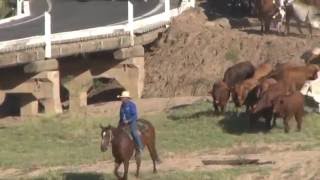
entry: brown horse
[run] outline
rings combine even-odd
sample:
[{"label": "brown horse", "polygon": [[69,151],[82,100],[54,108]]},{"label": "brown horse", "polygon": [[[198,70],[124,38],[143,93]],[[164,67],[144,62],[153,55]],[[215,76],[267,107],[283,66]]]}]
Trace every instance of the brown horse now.
[{"label": "brown horse", "polygon": [[[117,128],[110,126],[104,127],[100,125],[101,129],[101,139],[102,137],[101,145],[101,151],[104,152],[107,150],[110,144],[112,145],[112,153],[115,160],[115,165],[114,174],[118,179],[122,179],[127,180],[127,176],[129,167],[129,161],[133,155],[134,151],[136,150],[136,146],[129,134],[125,129],[127,127],[117,127]],[[155,143],[155,129],[151,123],[143,119],[139,119],[137,123],[138,123],[138,128],[141,133],[141,139],[144,145],[148,148],[151,158],[153,162],[153,172],[156,173],[157,171],[156,166],[156,162],[159,163],[160,161],[156,150]],[[137,167],[136,174],[137,178],[139,175],[139,171],[141,163],[141,157],[136,152],[135,156]],[[123,163],[124,165],[124,174],[123,178],[121,178],[118,172],[119,166]]]}]

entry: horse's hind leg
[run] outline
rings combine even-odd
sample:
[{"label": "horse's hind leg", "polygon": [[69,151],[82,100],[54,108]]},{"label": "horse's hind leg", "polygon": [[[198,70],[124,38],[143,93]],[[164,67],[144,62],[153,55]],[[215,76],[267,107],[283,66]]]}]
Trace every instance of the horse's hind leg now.
[{"label": "horse's hind leg", "polygon": [[139,172],[141,164],[141,156],[136,152],[135,158],[136,160],[137,169],[136,170],[136,177],[139,177]]},{"label": "horse's hind leg", "polygon": [[151,138],[147,145],[151,158],[153,162],[153,172],[156,173],[157,171],[156,166],[156,162],[160,163],[161,162],[158,156],[157,151],[155,146],[155,136],[153,136],[154,138]]}]

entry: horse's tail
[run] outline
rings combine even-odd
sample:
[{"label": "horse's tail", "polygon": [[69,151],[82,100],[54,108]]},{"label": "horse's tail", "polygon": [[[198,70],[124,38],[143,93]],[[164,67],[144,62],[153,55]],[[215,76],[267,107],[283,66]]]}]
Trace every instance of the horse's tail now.
[{"label": "horse's tail", "polygon": [[149,150],[151,158],[153,159],[151,160],[158,162],[158,163],[161,162],[157,152],[156,145],[156,138],[155,129],[153,125],[148,121],[144,119],[140,119],[138,120],[142,123],[146,126],[147,126],[147,131],[149,131],[150,135],[149,133],[150,138],[148,143],[146,144]]}]

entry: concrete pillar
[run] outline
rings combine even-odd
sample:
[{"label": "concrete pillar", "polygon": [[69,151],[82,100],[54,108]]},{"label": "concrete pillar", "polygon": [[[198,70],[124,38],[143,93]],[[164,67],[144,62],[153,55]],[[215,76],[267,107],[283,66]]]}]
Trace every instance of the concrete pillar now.
[{"label": "concrete pillar", "polygon": [[45,110],[45,113],[55,114],[62,113],[62,107],[60,97],[60,78],[59,71],[47,71],[49,72],[44,72],[42,73],[46,80],[47,79],[51,85],[47,87],[49,88],[43,89],[47,95],[47,97],[40,100],[44,106]]},{"label": "concrete pillar", "polygon": [[33,95],[29,94],[23,94],[25,95],[20,95],[19,100],[20,98],[20,116],[33,116],[38,114],[38,102],[36,98]]},{"label": "concrete pillar", "polygon": [[77,112],[87,105],[87,92],[89,89],[93,84],[93,79],[90,71],[88,70],[84,70],[84,71],[80,73],[76,73],[76,75],[68,80],[63,84],[69,92],[69,110],[72,112]]},{"label": "concrete pillar", "polygon": [[[60,99],[60,90],[59,71],[48,71],[42,72],[35,74],[25,74],[23,71],[23,66],[19,69],[13,69],[5,71],[1,71],[1,83],[0,87],[1,91],[0,95],[5,93],[6,94],[14,94],[20,98],[21,103],[21,116],[28,115],[26,116],[34,115],[38,113],[38,101],[42,102],[45,108],[45,113],[61,113],[62,111]],[[6,78],[12,76],[13,73],[15,78]]]},{"label": "concrete pillar", "polygon": [[126,90],[130,91],[131,96],[134,98],[141,98],[143,90],[144,84],[145,73],[144,64],[144,57],[137,57],[133,58],[130,58],[124,61],[118,65],[108,70],[99,76],[102,77],[111,78],[115,78]]}]

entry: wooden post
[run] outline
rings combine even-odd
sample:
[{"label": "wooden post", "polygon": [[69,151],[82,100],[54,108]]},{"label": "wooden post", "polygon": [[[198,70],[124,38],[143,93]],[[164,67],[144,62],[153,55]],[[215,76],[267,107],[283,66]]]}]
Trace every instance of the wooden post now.
[{"label": "wooden post", "polygon": [[51,58],[52,54],[51,53],[51,15],[47,12],[45,12],[45,57],[47,58]]}]

